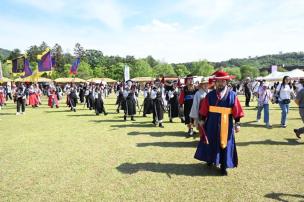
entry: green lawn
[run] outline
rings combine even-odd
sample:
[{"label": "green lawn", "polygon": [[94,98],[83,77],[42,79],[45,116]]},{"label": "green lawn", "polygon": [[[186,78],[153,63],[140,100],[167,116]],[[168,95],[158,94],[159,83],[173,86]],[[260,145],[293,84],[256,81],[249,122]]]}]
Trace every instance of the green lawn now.
[{"label": "green lawn", "polygon": [[266,129],[262,123],[254,123],[256,112],[254,107],[245,109],[246,118],[242,119],[243,125],[240,133],[236,134],[236,139],[239,158],[239,167],[235,169],[230,169],[227,177],[218,176],[218,171],[210,168],[193,158],[198,139],[185,138],[184,133],[187,128],[176,119],[174,123],[169,123],[167,115],[164,124],[165,128],[153,127],[151,121],[151,116],[146,118],[136,117],[136,122],[122,121],[122,114],[115,114],[115,96],[106,99],[106,108],[110,115],[95,116],[93,112],[86,109],[81,105],[76,113],[70,111],[62,103],[59,109],[51,109],[44,105],[36,109],[26,108],[26,115],[20,116],[15,115],[15,105],[10,102],[6,108],[0,111],[0,168],[0,201],[123,201],[127,200],[134,201],[271,201],[275,199],[279,201],[304,201],[304,141],[296,139],[292,129],[302,125],[297,109],[293,106],[288,116],[288,128],[279,128],[280,111],[277,105],[272,105],[271,112],[271,121],[274,129]]}]

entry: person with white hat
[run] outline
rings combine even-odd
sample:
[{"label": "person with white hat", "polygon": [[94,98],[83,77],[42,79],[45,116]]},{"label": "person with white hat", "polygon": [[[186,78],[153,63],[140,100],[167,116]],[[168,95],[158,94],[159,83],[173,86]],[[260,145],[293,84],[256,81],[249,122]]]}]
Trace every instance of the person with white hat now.
[{"label": "person with white hat", "polygon": [[261,118],[261,113],[263,110],[264,108],[264,123],[265,123],[267,128],[271,128],[272,127],[269,121],[269,100],[270,102],[272,98],[272,94],[269,88],[269,84],[268,82],[264,82],[263,84],[262,82],[262,87],[259,88],[258,93],[258,106],[257,117],[257,121],[258,123]]},{"label": "person with white hat", "polygon": [[209,78],[203,77],[200,82],[198,86],[198,91],[195,93],[191,110],[189,116],[194,119],[195,123],[196,127],[197,126],[199,119],[199,111],[201,100],[203,100],[206,96],[208,93],[208,86],[209,80],[207,79]]}]

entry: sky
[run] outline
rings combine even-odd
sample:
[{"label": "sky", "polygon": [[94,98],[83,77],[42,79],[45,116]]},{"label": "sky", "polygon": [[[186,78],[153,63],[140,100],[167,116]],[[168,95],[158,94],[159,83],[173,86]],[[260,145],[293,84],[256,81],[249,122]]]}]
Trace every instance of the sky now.
[{"label": "sky", "polygon": [[106,55],[118,55],[123,57],[130,55],[140,58],[150,55],[161,61],[171,63],[188,62],[206,59],[213,62],[223,61],[232,58],[254,57],[269,54],[304,51],[304,0],[253,0],[249,1],[241,0],[112,0],[0,0],[0,47],[11,50],[17,48],[24,51],[32,45],[40,45],[43,40],[51,47],[56,43],[60,44],[65,52],[73,53],[74,46],[78,42],[86,49],[99,49]]}]

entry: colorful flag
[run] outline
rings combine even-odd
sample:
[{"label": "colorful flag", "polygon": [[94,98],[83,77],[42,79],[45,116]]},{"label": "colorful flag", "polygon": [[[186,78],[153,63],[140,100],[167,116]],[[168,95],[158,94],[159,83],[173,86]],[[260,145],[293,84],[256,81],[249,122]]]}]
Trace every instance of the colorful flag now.
[{"label": "colorful flag", "polygon": [[128,65],[125,65],[124,70],[124,77],[125,81],[131,80],[130,79],[130,70]]},{"label": "colorful flag", "polygon": [[77,58],[73,63],[70,69],[70,74],[72,74],[76,75],[77,73],[78,67],[80,63],[80,58]]},{"label": "colorful flag", "polygon": [[52,65],[53,67],[52,61],[51,52],[48,48],[47,51],[48,50],[47,52],[45,51],[40,55],[37,56],[37,58],[40,58],[40,56],[41,56],[41,60],[38,63],[38,71],[41,72],[48,72],[52,70]]},{"label": "colorful flag", "polygon": [[24,72],[25,62],[25,57],[23,56],[16,58],[12,60],[12,73],[16,74],[20,74]]},{"label": "colorful flag", "polygon": [[0,60],[0,80],[2,80],[3,76],[2,65]]},{"label": "colorful flag", "polygon": [[25,78],[32,75],[33,72],[32,71],[30,67],[30,64],[28,59],[25,59],[24,62],[24,75],[20,77],[22,78]]}]

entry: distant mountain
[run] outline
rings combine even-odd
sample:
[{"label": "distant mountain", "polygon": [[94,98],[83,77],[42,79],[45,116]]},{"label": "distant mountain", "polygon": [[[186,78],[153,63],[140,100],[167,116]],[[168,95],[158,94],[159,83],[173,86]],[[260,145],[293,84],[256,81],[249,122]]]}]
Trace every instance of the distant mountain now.
[{"label": "distant mountain", "polygon": [[10,50],[0,48],[0,56],[4,59],[8,57],[10,55],[11,51],[8,51]]},{"label": "distant mountain", "polygon": [[293,52],[291,53],[285,53],[269,55],[259,56],[255,57],[251,57],[239,59],[238,58],[232,59],[225,61],[214,63],[213,64],[217,67],[233,66],[250,65],[259,68],[268,67],[272,65],[287,66],[304,66],[304,52]]},{"label": "distant mountain", "polygon": [[[218,62],[209,62],[217,68],[222,67],[232,67],[245,65],[249,65],[260,69],[263,68],[268,67],[272,65],[285,66],[304,66],[304,52],[293,52],[291,53],[287,53],[259,56],[255,57],[241,58],[233,58],[226,61]],[[193,62],[188,62],[190,63],[180,63],[185,65],[188,69],[192,66]],[[173,64],[174,66],[177,64]]]}]

